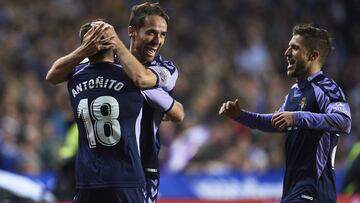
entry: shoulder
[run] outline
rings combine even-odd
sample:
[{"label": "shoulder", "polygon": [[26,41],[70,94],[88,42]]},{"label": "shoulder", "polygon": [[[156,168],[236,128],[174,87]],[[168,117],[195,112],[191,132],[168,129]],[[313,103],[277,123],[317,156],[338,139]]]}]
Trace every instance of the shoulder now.
[{"label": "shoulder", "polygon": [[115,69],[122,71],[124,71],[124,70],[121,64],[115,63],[112,64]]},{"label": "shoulder", "polygon": [[290,89],[293,90],[294,89],[298,89],[298,84],[296,83],[294,83],[291,87]]},{"label": "shoulder", "polygon": [[177,69],[174,63],[171,61],[163,58],[162,56],[158,55],[154,60],[149,66],[149,68],[153,68],[158,67],[164,68],[170,72],[170,74],[175,74],[173,73],[177,72]]},{"label": "shoulder", "polygon": [[322,75],[317,78],[315,78],[313,83],[315,87],[318,87],[319,91],[320,91],[333,102],[339,101],[341,102],[345,102],[346,100],[343,92],[339,85],[333,80],[329,78],[324,75]]},{"label": "shoulder", "polygon": [[84,62],[86,63],[81,63],[75,66],[74,70],[72,74],[73,76],[78,74],[84,70],[84,69],[90,65],[88,62]]}]

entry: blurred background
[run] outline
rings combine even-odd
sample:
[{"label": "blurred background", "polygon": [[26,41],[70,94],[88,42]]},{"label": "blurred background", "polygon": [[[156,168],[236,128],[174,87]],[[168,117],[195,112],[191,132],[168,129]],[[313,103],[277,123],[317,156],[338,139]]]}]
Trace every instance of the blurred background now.
[{"label": "blurred background", "polygon": [[[281,196],[284,161],[284,136],[280,134],[269,134],[247,128],[217,115],[222,102],[239,98],[242,107],[248,110],[262,113],[273,112],[280,107],[288,90],[295,81],[286,76],[286,62],[283,54],[291,37],[292,27],[298,23],[312,23],[328,30],[334,39],[335,50],[323,68],[324,72],[343,88],[352,112],[352,133],[340,137],[336,157],[337,189],[340,195],[345,194],[352,195],[359,191],[356,182],[360,175],[353,175],[351,167],[359,167],[360,145],[356,145],[359,139],[360,97],[360,0],[303,0],[299,1],[279,0],[165,0],[160,2],[170,16],[167,39],[161,52],[162,56],[173,61],[179,70],[179,76],[173,96],[184,105],[186,116],[184,122],[177,124],[165,122],[161,125],[162,146],[160,155],[162,180],[160,194],[163,198],[230,199],[238,200],[259,198],[276,199]],[[44,80],[46,73],[56,59],[72,51],[79,45],[78,30],[83,23],[102,17],[115,27],[121,39],[128,45],[127,29],[131,6],[144,1],[118,0],[18,0],[14,1],[0,0],[0,189],[0,202],[23,201],[39,201],[70,200],[73,192],[73,182],[72,157],[76,150],[76,136],[74,140],[73,120],[66,85],[52,86]],[[12,173],[32,181],[39,186],[39,196],[29,197],[16,190],[22,182],[10,189],[8,184]],[[46,198],[43,191],[50,192]]]}]

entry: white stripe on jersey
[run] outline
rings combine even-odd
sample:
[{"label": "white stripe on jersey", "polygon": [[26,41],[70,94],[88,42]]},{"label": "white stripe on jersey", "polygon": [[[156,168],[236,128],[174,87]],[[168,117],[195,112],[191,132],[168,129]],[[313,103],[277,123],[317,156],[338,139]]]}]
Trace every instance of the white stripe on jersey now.
[{"label": "white stripe on jersey", "polygon": [[84,70],[84,69],[90,65],[91,64],[88,64],[86,65],[79,70],[72,75],[74,76],[78,74]]},{"label": "white stripe on jersey", "polygon": [[143,107],[142,107],[136,120],[135,126],[135,130],[136,140],[139,156],[141,157],[140,148],[140,140],[141,124],[143,109]]}]

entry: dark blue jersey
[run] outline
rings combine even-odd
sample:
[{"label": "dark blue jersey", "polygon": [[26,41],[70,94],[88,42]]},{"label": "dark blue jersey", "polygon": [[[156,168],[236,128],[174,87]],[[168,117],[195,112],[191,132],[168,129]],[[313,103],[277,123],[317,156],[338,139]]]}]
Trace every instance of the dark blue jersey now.
[{"label": "dark blue jersey", "polygon": [[144,102],[144,98],[140,91],[130,80],[120,66],[110,63],[102,63],[93,65],[83,64],[78,66],[68,83],[68,89],[75,119],[78,125],[79,137],[79,146],[76,158],[76,179],[78,188],[115,187],[136,187],[144,185],[145,182],[139,152],[140,123],[142,115],[142,107]]},{"label": "dark blue jersey", "polygon": [[[159,172],[158,155],[160,148],[160,144],[159,129],[162,118],[164,113],[172,108],[172,106],[168,106],[170,107],[164,111],[160,111],[154,108],[148,103],[144,103],[143,113],[143,117],[141,125],[140,147],[142,162],[144,169],[146,177],[159,178]],[[160,93],[164,91],[170,93],[174,87],[178,76],[178,72],[176,68],[172,62],[165,60],[160,56],[157,56],[152,62],[145,65],[157,75],[158,79],[158,88],[152,89],[151,91]]]},{"label": "dark blue jersey", "polygon": [[[294,112],[294,126],[290,127],[285,130],[286,140],[285,148],[286,158],[286,168],[284,178],[283,193],[282,202],[308,201],[315,202],[327,202],[331,203],[336,201],[336,195],[334,169],[334,162],[338,138],[340,133],[349,133],[351,126],[350,110],[342,91],[336,83],[323,75],[321,71],[316,74],[311,76],[306,80],[295,84],[290,90],[282,106],[278,111],[289,111]],[[257,114],[246,111],[244,117],[240,118],[239,122],[258,129],[269,131],[276,131],[271,125],[271,119],[273,114]]]},{"label": "dark blue jersey", "polygon": [[[294,118],[297,125],[286,130],[286,143],[285,147],[286,153],[286,167],[283,191],[283,202],[291,201],[295,199],[312,199],[316,202],[336,202],[335,174],[334,173],[334,162],[339,133],[347,131],[346,122],[338,122],[343,118],[330,117],[327,119],[316,119],[316,114],[326,113],[331,114],[335,113],[338,115],[350,118],[350,114],[346,100],[342,91],[335,82],[327,78],[320,73],[301,83],[294,85],[289,92],[284,107],[284,111],[293,111],[300,112],[294,114]],[[336,123],[336,128],[325,128],[321,129],[322,122]],[[315,129],[306,127],[312,125],[319,125]]]},{"label": "dark blue jersey", "polygon": [[[144,103],[141,125],[140,147],[142,163],[146,175],[152,177],[159,177],[158,155],[160,148],[159,128],[163,115],[172,108],[174,101],[169,95],[174,87],[178,76],[178,71],[174,64],[158,55],[154,59],[153,61],[144,65],[154,73],[157,77],[157,83],[155,88],[141,91],[147,100]],[[75,70],[78,71],[88,65],[88,60],[84,60],[83,63],[78,65]]]}]

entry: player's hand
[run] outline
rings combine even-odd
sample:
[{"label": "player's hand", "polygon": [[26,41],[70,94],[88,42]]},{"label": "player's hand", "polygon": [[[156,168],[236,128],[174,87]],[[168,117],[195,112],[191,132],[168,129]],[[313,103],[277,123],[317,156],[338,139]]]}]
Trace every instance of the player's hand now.
[{"label": "player's hand", "polygon": [[106,31],[110,28],[108,23],[100,22],[95,22],[91,24],[93,26],[84,36],[83,42],[81,46],[80,53],[84,58],[87,57],[91,56],[102,50],[113,48],[113,45],[109,42],[111,41],[113,37],[109,36],[105,36]]},{"label": "player's hand", "polygon": [[293,114],[295,113],[286,111],[285,112],[281,112],[277,113],[274,114],[271,120],[272,125],[276,128],[282,130],[283,130],[294,125],[294,118]]},{"label": "player's hand", "polygon": [[235,119],[241,116],[242,114],[242,110],[240,108],[238,99],[237,99],[233,101],[228,101],[223,103],[219,111],[219,115],[223,115],[232,119]]},{"label": "player's hand", "polygon": [[109,24],[105,23],[106,25],[106,31],[104,33],[104,37],[108,39],[111,39],[107,42],[112,45],[114,49],[118,49],[116,48],[119,47],[119,44],[122,43],[121,39],[120,39],[115,30],[113,26]]}]

